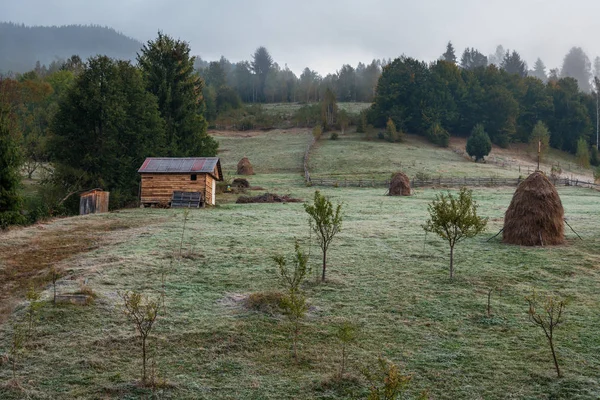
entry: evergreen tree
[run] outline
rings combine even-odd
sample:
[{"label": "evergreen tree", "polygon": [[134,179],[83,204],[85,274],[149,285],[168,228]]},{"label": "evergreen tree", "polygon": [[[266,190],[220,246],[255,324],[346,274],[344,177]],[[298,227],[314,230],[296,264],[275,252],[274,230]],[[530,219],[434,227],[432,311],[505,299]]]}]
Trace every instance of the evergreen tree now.
[{"label": "evergreen tree", "polygon": [[148,91],[157,97],[160,114],[166,125],[166,150],[163,155],[168,156],[212,156],[216,155],[218,143],[206,133],[207,125],[204,115],[204,103],[202,95],[202,81],[194,72],[194,57],[190,57],[190,49],[187,43],[170,37],[159,32],[157,39],[144,45],[137,59],[146,82],[146,87]]},{"label": "evergreen tree", "polygon": [[496,48],[496,49],[494,54],[490,54],[488,58],[489,62],[489,65],[495,65],[499,68],[501,64],[505,54],[506,53],[503,46],[499,44]]},{"label": "evergreen tree", "polygon": [[446,52],[442,55],[442,59],[445,61],[450,62],[454,64],[456,64],[457,60],[455,53],[455,49],[454,48],[451,41],[449,41],[447,45]]},{"label": "evergreen tree", "polygon": [[139,70],[127,62],[111,60],[103,55],[89,60],[88,64],[62,99],[57,113],[52,122],[53,135],[49,147],[58,183],[62,185],[67,193],[98,187],[111,191],[111,207],[119,207],[136,198],[138,191],[138,169],[145,157],[162,155],[164,140],[164,123],[159,115],[156,98],[145,90],[145,84]]},{"label": "evergreen tree", "polygon": [[253,55],[253,59],[250,65],[253,71],[257,78],[258,88],[257,86],[258,100],[261,101],[265,101],[265,88],[267,77],[273,65],[273,60],[270,54],[267,49],[263,46],[257,48]]},{"label": "evergreen tree", "polygon": [[492,148],[492,143],[482,124],[477,124],[473,129],[471,135],[467,141],[466,146],[466,150],[470,157],[475,157],[475,161],[483,160],[485,156],[489,154]]},{"label": "evergreen tree", "polygon": [[525,62],[521,58],[518,52],[514,51],[513,50],[511,54],[508,50],[503,59],[501,64],[501,68],[510,74],[516,74],[522,77],[527,77],[527,66]]},{"label": "evergreen tree", "polygon": [[541,82],[545,82],[549,79],[546,72],[546,68],[544,64],[540,58],[537,58],[536,62],[535,62],[533,70],[528,74],[539,79],[543,81]]},{"label": "evergreen tree", "polygon": [[463,69],[470,70],[481,67],[485,68],[488,64],[487,56],[485,56],[477,50],[473,48],[466,48],[463,53],[461,59],[461,63],[460,65]]}]

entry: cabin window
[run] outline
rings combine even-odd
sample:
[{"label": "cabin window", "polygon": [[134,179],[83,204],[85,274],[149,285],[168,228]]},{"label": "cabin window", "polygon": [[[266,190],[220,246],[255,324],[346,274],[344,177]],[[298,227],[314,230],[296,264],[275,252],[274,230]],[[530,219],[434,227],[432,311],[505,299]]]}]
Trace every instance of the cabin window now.
[{"label": "cabin window", "polygon": [[191,181],[197,181],[197,174],[192,174],[191,177]]}]

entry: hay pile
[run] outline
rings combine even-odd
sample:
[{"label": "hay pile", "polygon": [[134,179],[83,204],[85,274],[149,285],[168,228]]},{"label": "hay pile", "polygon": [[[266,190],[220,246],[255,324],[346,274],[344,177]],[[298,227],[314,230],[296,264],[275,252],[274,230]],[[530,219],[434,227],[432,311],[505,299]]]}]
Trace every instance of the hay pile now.
[{"label": "hay pile", "polygon": [[512,244],[529,246],[542,245],[556,245],[564,243],[564,210],[559,196],[554,186],[542,172],[536,170],[517,187],[512,200],[505,214],[504,221],[503,242]]},{"label": "hay pile", "polygon": [[244,157],[238,162],[237,167],[237,174],[240,175],[254,175],[253,167],[252,166],[248,158]]},{"label": "hay pile", "polygon": [[236,203],[240,204],[255,203],[278,203],[299,202],[303,200],[290,197],[289,195],[285,195],[281,196],[276,194],[269,193],[265,193],[265,194],[253,197],[247,196],[241,196],[237,199]]},{"label": "hay pile", "polygon": [[248,180],[244,178],[238,178],[234,179],[231,185],[231,186],[243,189],[247,189],[250,188],[250,185]]},{"label": "hay pile", "polygon": [[392,196],[410,196],[411,194],[410,180],[407,175],[401,172],[396,172],[392,177],[390,183],[388,195]]}]

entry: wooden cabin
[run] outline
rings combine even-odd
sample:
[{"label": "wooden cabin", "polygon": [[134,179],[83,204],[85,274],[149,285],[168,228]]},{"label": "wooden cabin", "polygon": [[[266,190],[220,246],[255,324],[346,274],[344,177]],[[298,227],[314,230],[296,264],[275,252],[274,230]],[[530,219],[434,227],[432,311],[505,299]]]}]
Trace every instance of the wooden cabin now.
[{"label": "wooden cabin", "polygon": [[85,215],[89,214],[98,213],[108,212],[109,204],[109,192],[104,191],[101,189],[93,189],[80,194],[80,215]]},{"label": "wooden cabin", "polygon": [[196,157],[192,158],[147,158],[138,171],[141,175],[140,192],[140,201],[143,206],[164,205],[171,205],[171,201],[175,192],[194,193],[200,193],[202,207],[204,204],[215,205],[216,182],[223,180],[220,160],[216,157],[209,157],[203,158]]}]

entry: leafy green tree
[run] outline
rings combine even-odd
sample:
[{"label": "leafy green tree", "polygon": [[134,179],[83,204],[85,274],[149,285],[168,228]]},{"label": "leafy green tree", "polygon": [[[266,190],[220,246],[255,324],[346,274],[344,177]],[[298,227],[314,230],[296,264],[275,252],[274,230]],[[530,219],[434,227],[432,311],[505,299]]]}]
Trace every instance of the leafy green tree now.
[{"label": "leafy green tree", "polygon": [[155,97],[146,91],[140,71],[127,62],[113,60],[103,56],[89,59],[87,66],[61,100],[58,111],[52,122],[53,135],[49,144],[49,151],[56,168],[55,177],[66,193],[98,187],[111,191],[111,207],[119,207],[135,199],[138,191],[138,169],[145,157],[161,155],[164,142],[164,123],[160,117]]},{"label": "leafy green tree", "polygon": [[457,60],[454,47],[451,41],[449,41],[447,45],[446,52],[442,55],[442,59],[447,62],[449,62],[455,64]]},{"label": "leafy green tree", "polygon": [[321,114],[322,124],[324,128],[324,131],[329,131],[327,130],[333,129],[337,122],[338,114],[338,109],[336,97],[333,91],[328,87],[325,92],[324,97],[321,103]]},{"label": "leafy green tree", "polygon": [[533,153],[537,155],[539,149],[540,158],[541,162],[547,153],[549,147],[550,135],[549,131],[547,127],[542,121],[538,121],[534,128],[532,132],[531,137],[529,144],[530,150]]},{"label": "leafy green tree", "polygon": [[361,111],[357,117],[356,122],[356,132],[359,133],[365,133],[366,131],[367,126],[366,113],[365,111]]},{"label": "leafy green tree", "polygon": [[313,204],[304,204],[304,209],[310,216],[309,221],[310,227],[316,234],[322,253],[322,276],[321,280],[325,281],[326,275],[327,253],[329,247],[336,234],[341,230],[342,222],[342,204],[338,204],[335,208],[329,199],[323,195],[317,190],[314,195]]},{"label": "leafy green tree", "polygon": [[577,142],[577,148],[576,157],[577,161],[580,166],[585,168],[589,168],[590,164],[590,155],[588,146],[587,141],[583,138],[579,138]]},{"label": "leafy green tree", "polygon": [[585,99],[579,91],[577,81],[573,78],[562,78],[555,82],[551,80],[548,85],[548,89],[553,99],[554,109],[554,114],[547,122],[551,134],[550,143],[552,147],[576,154],[578,141],[581,137],[587,140],[589,133],[593,131],[592,121],[589,109],[585,106],[584,99]]},{"label": "leafy green tree", "polygon": [[166,143],[165,156],[215,156],[218,145],[216,141],[206,133],[207,124],[203,115],[204,109],[204,102],[202,96],[203,81],[194,73],[194,57],[190,57],[190,48],[186,42],[174,39],[160,32],[154,41],[149,41],[143,47],[137,58],[141,71],[146,83],[146,89],[158,99],[158,106],[161,117],[165,121]]},{"label": "leafy green tree", "polygon": [[487,91],[485,107],[485,125],[490,135],[492,141],[501,147],[506,148],[516,133],[516,125],[519,109],[519,104],[509,89],[504,86],[498,85],[494,85]]},{"label": "leafy green tree", "polygon": [[467,141],[466,146],[466,150],[470,157],[475,157],[475,161],[483,160],[485,156],[489,154],[492,148],[492,143],[482,124],[477,124],[473,129],[471,135]]},{"label": "leafy green tree", "polygon": [[2,92],[3,82],[0,82],[0,228],[4,228],[10,224],[23,222],[19,212],[22,202],[19,192],[20,182],[21,179],[19,170],[22,160],[14,125],[11,121],[11,115],[9,115],[9,108],[3,101],[4,93]]},{"label": "leafy green tree", "polygon": [[424,231],[434,233],[447,241],[450,248],[450,278],[453,278],[454,270],[453,266],[454,258],[454,248],[457,243],[467,238],[471,238],[484,231],[487,224],[487,218],[477,216],[477,204],[472,198],[472,191],[464,187],[460,191],[457,198],[449,192],[446,194],[442,193],[438,194],[432,202],[428,206],[430,217],[423,226]]}]

